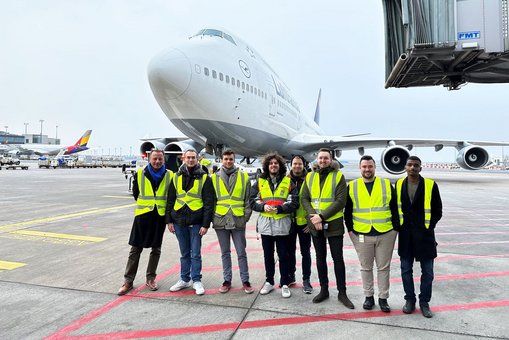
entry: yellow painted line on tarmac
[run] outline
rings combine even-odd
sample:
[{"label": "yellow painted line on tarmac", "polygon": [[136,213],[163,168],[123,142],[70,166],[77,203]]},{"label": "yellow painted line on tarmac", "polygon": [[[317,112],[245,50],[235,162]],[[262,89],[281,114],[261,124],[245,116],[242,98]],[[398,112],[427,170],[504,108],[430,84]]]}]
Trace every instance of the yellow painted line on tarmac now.
[{"label": "yellow painted line on tarmac", "polygon": [[133,200],[133,196],[132,195],[130,196],[115,196],[109,195],[105,195],[101,197],[110,198],[116,198],[129,199]]},{"label": "yellow painted line on tarmac", "polygon": [[0,261],[0,270],[11,270],[16,269],[20,267],[22,267],[26,265],[26,263],[13,262],[5,261]]},{"label": "yellow painted line on tarmac", "polygon": [[48,222],[70,218],[89,215],[94,214],[101,213],[113,210],[126,208],[135,206],[137,204],[132,202],[132,204],[116,206],[107,208],[97,209],[79,212],[50,217],[46,218],[39,219],[21,222],[4,225],[0,225],[0,229],[14,227],[23,226],[32,224]]},{"label": "yellow painted line on tarmac", "polygon": [[11,233],[34,236],[44,237],[59,238],[63,239],[76,240],[92,242],[101,242],[105,240],[106,240],[106,238],[100,237],[84,236],[68,234],[56,233],[48,232],[44,232],[25,230],[18,230],[17,231],[13,231],[9,232]]}]

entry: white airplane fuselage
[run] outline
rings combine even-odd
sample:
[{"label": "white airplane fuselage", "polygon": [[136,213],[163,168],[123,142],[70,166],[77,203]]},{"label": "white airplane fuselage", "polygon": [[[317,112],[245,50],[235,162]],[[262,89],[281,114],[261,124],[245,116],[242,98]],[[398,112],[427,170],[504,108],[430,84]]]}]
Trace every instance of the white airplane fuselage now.
[{"label": "white airplane fuselage", "polygon": [[183,44],[163,51],[152,60],[149,66],[149,82],[155,97],[164,112],[173,124],[186,135],[202,145],[224,145],[233,148],[236,152],[245,156],[258,156],[271,150],[286,154],[299,153],[298,144],[289,142],[301,131],[314,134],[322,134],[321,128],[311,119],[302,114],[296,102],[292,97],[288,88],[262,57],[240,39],[231,35],[232,40],[216,35],[201,34],[193,37]]}]

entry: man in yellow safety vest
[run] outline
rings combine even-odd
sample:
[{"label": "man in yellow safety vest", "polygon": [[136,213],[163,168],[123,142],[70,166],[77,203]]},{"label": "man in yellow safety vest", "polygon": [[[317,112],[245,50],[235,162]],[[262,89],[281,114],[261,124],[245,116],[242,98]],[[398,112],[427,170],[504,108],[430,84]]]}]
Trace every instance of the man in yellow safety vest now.
[{"label": "man in yellow safety vest", "polygon": [[319,150],[313,172],[307,174],[305,186],[303,187],[301,203],[307,212],[308,224],[311,233],[316,255],[317,270],[320,283],[320,292],[313,299],[313,303],[319,303],[329,298],[329,284],[327,262],[327,240],[333,260],[338,292],[338,300],[348,308],[352,309],[355,307],[346,294],[346,280],[345,265],[343,255],[343,237],[344,233],[343,218],[343,210],[345,206],[347,197],[347,189],[345,177],[339,170],[339,163],[332,160],[332,152],[328,149],[323,148]]},{"label": "man in yellow safety vest", "polygon": [[432,180],[420,176],[421,166],[421,160],[415,156],[410,156],[406,162],[405,169],[407,174],[406,178],[398,180],[396,184],[397,201],[401,227],[399,231],[398,244],[398,253],[400,257],[402,281],[405,293],[405,304],[403,308],[403,313],[410,314],[415,310],[416,299],[413,276],[413,266],[414,260],[420,262],[421,272],[419,303],[421,311],[424,317],[429,318],[433,316],[429,304],[432,293],[432,284],[434,276],[433,265],[434,260],[437,256],[437,245],[434,230],[436,225],[442,216],[442,203],[437,183]]},{"label": "man in yellow safety vest", "polygon": [[184,163],[175,175],[173,182],[168,191],[167,209],[166,213],[168,228],[171,233],[175,233],[178,241],[181,255],[180,262],[180,278],[177,283],[170,287],[170,291],[174,292],[192,286],[197,295],[203,295],[205,290],[201,281],[201,273],[202,265],[201,250],[202,238],[207,232],[211,222],[214,208],[214,190],[210,178],[198,163],[196,150],[190,149],[183,154]]},{"label": "man in yellow safety vest", "polygon": [[223,151],[221,158],[222,162],[222,167],[215,173],[211,177],[216,197],[216,201],[215,212],[213,218],[213,227],[216,232],[220,246],[224,281],[219,290],[220,293],[226,293],[231,289],[232,275],[231,244],[230,239],[232,239],[235,247],[240,271],[240,276],[244,292],[248,294],[253,293],[253,289],[249,281],[248,261],[246,251],[246,224],[250,217],[252,211],[250,205],[250,182],[248,174],[235,166],[235,154],[232,150],[228,149]]},{"label": "man in yellow safety vest", "polygon": [[134,178],[132,190],[136,203],[135,216],[130,236],[129,243],[131,247],[124,276],[124,283],[118,292],[118,295],[124,295],[133,288],[133,283],[138,268],[140,256],[143,248],[152,248],[149,258],[146,274],[146,285],[150,290],[154,291],[158,289],[157,284],[155,281],[157,268],[160,257],[162,241],[165,228],[165,216],[167,193],[172,181],[173,173],[171,170],[166,170],[164,162],[164,151],[155,149],[150,152],[149,159],[149,163],[146,167],[138,169],[137,174]]},{"label": "man in yellow safety vest", "polygon": [[361,269],[361,275],[365,297],[363,308],[370,311],[375,306],[374,291],[373,264],[376,259],[377,270],[378,298],[380,309],[384,312],[391,312],[388,302],[390,282],[390,266],[399,224],[399,220],[395,190],[389,180],[375,176],[376,163],[370,155],[365,155],[360,158],[359,166],[362,177],[350,182],[348,188],[349,193],[344,213],[344,220],[351,239],[359,258]]}]

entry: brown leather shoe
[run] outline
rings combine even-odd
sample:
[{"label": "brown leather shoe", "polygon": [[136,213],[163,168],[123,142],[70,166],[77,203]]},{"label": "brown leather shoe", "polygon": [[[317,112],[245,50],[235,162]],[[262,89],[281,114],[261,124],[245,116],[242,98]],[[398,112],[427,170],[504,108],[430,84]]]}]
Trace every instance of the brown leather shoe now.
[{"label": "brown leather shoe", "polygon": [[129,283],[125,282],[118,291],[117,294],[120,296],[122,296],[126,294],[131,290],[133,289],[133,283]]},{"label": "brown leather shoe", "polygon": [[156,282],[153,280],[147,280],[146,282],[146,286],[152,291],[156,291],[158,290],[158,286]]},{"label": "brown leather shoe", "polygon": [[346,292],[347,291],[339,291],[338,296],[338,300],[346,307],[350,309],[354,309],[354,306],[350,299],[347,297]]}]

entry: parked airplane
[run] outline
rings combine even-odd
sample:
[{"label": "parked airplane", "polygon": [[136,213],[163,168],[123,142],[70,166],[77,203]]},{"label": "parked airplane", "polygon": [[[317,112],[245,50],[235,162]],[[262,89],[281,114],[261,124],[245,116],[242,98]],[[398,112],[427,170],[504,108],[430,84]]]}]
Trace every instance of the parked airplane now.
[{"label": "parked airplane", "polygon": [[47,144],[24,144],[2,145],[1,150],[5,151],[10,154],[26,154],[49,155],[67,155],[83,151],[88,150],[87,144],[90,138],[92,130],[87,130],[77,141],[74,145],[63,147],[61,145]]},{"label": "parked airplane", "polygon": [[489,162],[489,154],[483,146],[509,145],[504,142],[400,138],[378,138],[359,135],[341,136],[326,136],[319,125],[319,115],[320,93],[318,100],[314,121],[301,112],[289,89],[276,73],[253,48],[231,33],[217,29],[202,29],[183,44],[165,50],[152,59],[148,68],[149,83],[156,100],[171,122],[191,139],[166,142],[162,140],[146,140],[139,149],[143,153],[156,146],[175,153],[167,163],[174,167],[176,156],[190,147],[200,150],[205,147],[208,153],[219,154],[225,146],[233,148],[237,153],[247,157],[259,156],[271,150],[276,150],[287,158],[294,154],[301,154],[310,159],[321,146],[333,149],[338,159],[343,150],[357,149],[361,156],[366,148],[384,147],[381,163],[385,170],[393,174],[402,173],[413,146],[433,146],[437,152],[444,147],[455,147],[458,151],[457,162],[462,168],[471,170],[480,169]]}]

